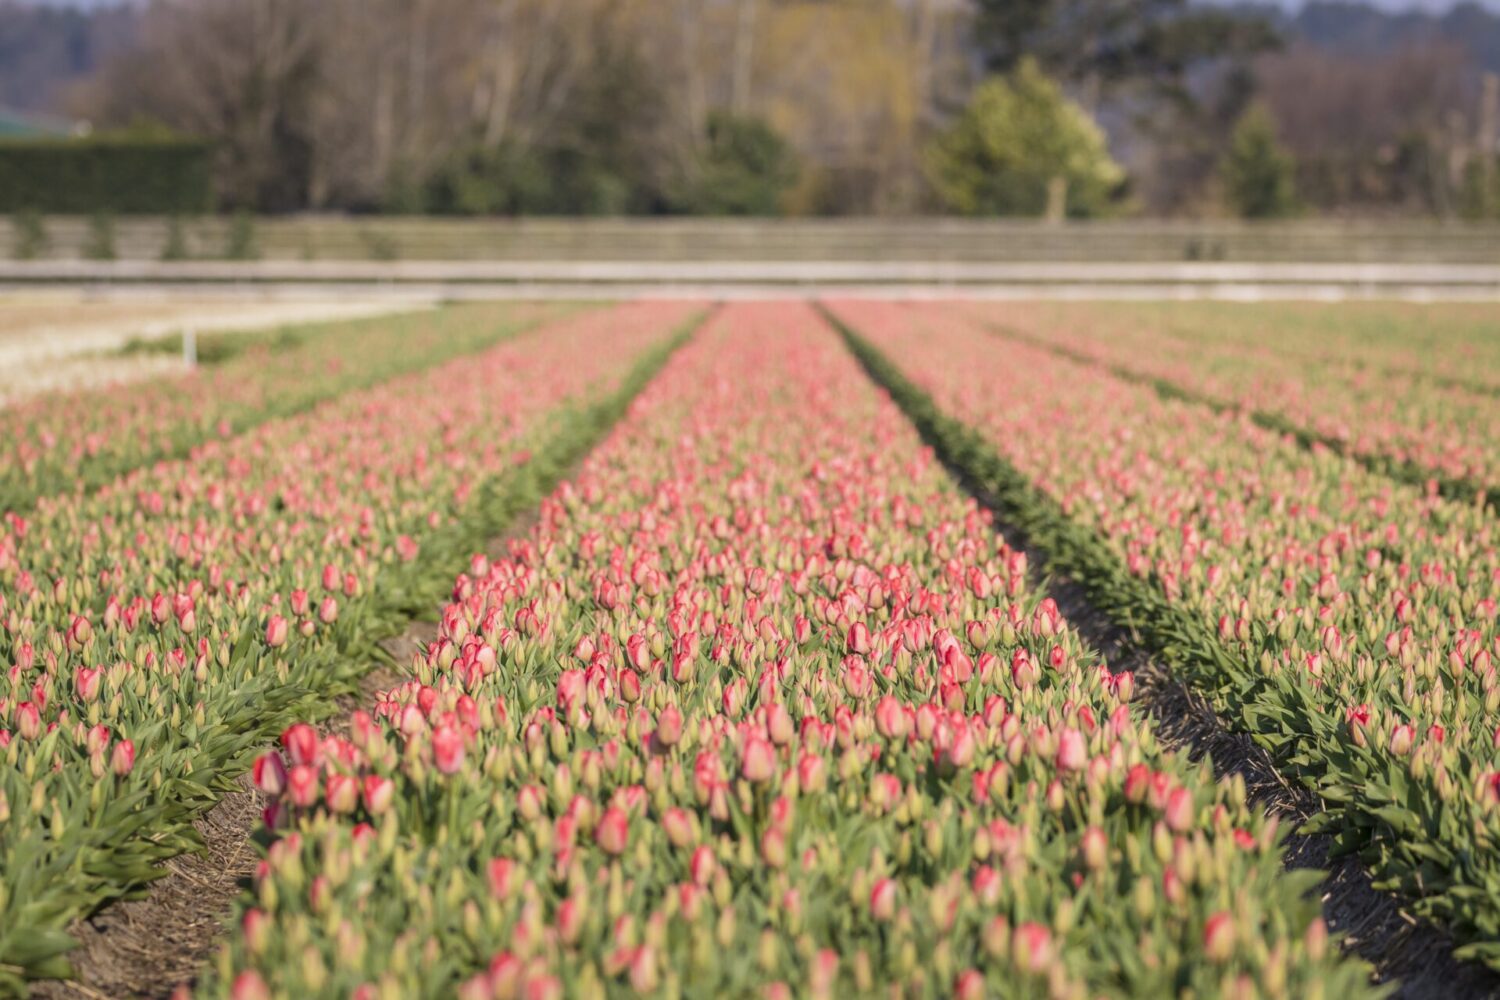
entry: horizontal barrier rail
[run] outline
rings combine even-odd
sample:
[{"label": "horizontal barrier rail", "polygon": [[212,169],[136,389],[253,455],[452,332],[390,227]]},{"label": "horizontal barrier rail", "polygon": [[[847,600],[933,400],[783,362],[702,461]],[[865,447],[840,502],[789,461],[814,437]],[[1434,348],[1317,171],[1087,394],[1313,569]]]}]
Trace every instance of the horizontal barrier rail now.
[{"label": "horizontal barrier rail", "polygon": [[[153,217],[120,217],[111,223],[113,256],[126,260],[158,260],[171,249],[190,258],[225,258],[237,245],[239,254],[269,260],[567,260],[612,259],[637,261],[774,259],[778,260],[1111,261],[1212,261],[1493,263],[1500,260],[1500,225],[1433,221],[1380,222],[1308,220],[1285,222],[1114,220],[1049,224],[1038,220],[890,219],[466,219],[419,217],[290,216],[255,219],[248,224],[217,216],[172,221]],[[0,259],[14,259],[24,243],[42,259],[79,259],[102,249],[95,221],[79,217],[43,218],[40,246],[16,224],[0,224]]]}]

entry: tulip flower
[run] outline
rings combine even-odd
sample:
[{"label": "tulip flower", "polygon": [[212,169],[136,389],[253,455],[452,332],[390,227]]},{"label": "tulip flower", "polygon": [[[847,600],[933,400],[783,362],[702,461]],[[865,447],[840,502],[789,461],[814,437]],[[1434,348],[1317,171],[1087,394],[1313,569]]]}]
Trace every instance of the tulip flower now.
[{"label": "tulip flower", "polygon": [[740,773],[745,780],[754,783],[765,783],[773,778],[777,764],[775,750],[769,742],[758,736],[749,736],[742,751]]},{"label": "tulip flower", "polygon": [[608,854],[617,856],[623,853],[628,845],[629,835],[629,820],[625,811],[618,807],[612,806],[606,809],[595,830],[595,838],[601,849]]},{"label": "tulip flower", "polygon": [[431,743],[435,765],[441,773],[449,775],[456,773],[462,768],[465,754],[464,736],[459,731],[447,726],[442,726],[432,732]]},{"label": "tulip flower", "polygon": [[111,753],[111,769],[115,775],[122,777],[130,774],[134,767],[136,756],[136,751],[133,741],[127,739],[116,742]]},{"label": "tulip flower", "polygon": [[895,882],[888,878],[881,878],[875,883],[870,896],[870,908],[872,916],[878,921],[887,922],[895,916],[897,889]]},{"label": "tulip flower", "polygon": [[279,753],[269,752],[260,755],[255,759],[252,769],[252,781],[256,788],[269,798],[277,798],[286,787],[287,771]]},{"label": "tulip flower", "polygon": [[279,615],[272,615],[268,621],[266,629],[266,644],[272,648],[279,648],[284,645],[287,639],[289,627],[286,619]]}]

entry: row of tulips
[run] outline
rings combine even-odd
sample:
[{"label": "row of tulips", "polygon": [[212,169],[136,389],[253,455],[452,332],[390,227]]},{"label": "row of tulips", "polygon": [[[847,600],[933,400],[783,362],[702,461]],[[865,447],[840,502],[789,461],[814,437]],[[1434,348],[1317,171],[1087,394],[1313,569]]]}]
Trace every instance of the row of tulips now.
[{"label": "row of tulips", "polygon": [[484,352],[333,399],[297,417],[266,423],[239,437],[202,446],[188,459],[136,471],[91,494],[44,501],[28,518],[9,514],[0,526],[0,894],[0,992],[19,991],[25,978],[66,974],[70,921],[159,873],[155,862],[193,846],[192,816],[216,798],[261,746],[295,716],[315,712],[368,665],[373,642],[442,600],[454,558],[537,502],[610,423],[665,357],[701,307],[685,304],[634,305],[578,314]]},{"label": "row of tulips", "polygon": [[1443,384],[1407,371],[1376,370],[1352,361],[1309,361],[1271,346],[1236,343],[1205,331],[1194,341],[1175,336],[1162,327],[1142,324],[1129,314],[1118,316],[1091,306],[1073,310],[1041,305],[1011,308],[969,307],[974,314],[1008,335],[1051,347],[1073,358],[1105,366],[1120,375],[1151,381],[1165,390],[1219,407],[1243,408],[1260,424],[1353,456],[1376,470],[1419,486],[1435,479],[1444,496],[1467,501],[1500,488],[1500,399],[1492,390]]},{"label": "row of tulips", "polygon": [[1445,923],[1463,945],[1457,954],[1500,966],[1500,642],[1496,623],[1500,565],[1494,520],[1480,507],[1456,504],[1380,476],[1329,452],[1310,452],[1242,417],[1162,398],[1150,389],[1024,344],[1004,341],[948,315],[939,323],[915,309],[847,303],[837,307],[857,351],[949,459],[965,468],[1065,571],[1089,586],[1093,602],[1145,636],[1190,681],[1212,695],[1221,714],[1278,754],[1286,767],[1315,787],[1327,805],[1322,823],[1343,850],[1362,852],[1383,886],[1405,893],[1417,913]]},{"label": "row of tulips", "polygon": [[0,410],[0,512],[29,510],[43,496],[87,492],[132,469],[183,456],[206,441],[229,438],[263,421],[295,414],[333,396],[491,346],[504,336],[564,313],[566,306],[530,304],[454,306],[396,316],[294,327],[273,336],[240,335],[255,344],[225,363],[144,383],[103,387],[38,397]]},{"label": "row of tulips", "polygon": [[436,640],[414,658],[407,678],[352,715],[346,738],[295,725],[254,766],[273,840],[204,993],[242,1000],[312,996],[513,998],[648,996],[1363,996],[1365,974],[1332,947],[1305,878],[1282,871],[1277,825],[1246,806],[1244,787],[1163,751],[1132,702],[1133,677],[1111,671],[1028,580],[1026,561],[951,482],[896,406],[867,381],[829,328],[804,304],[731,306],[669,363],[578,476],[543,503],[538,525],[495,561],[477,555],[456,582]]},{"label": "row of tulips", "polygon": [[1217,301],[1169,301],[1098,304],[1034,303],[1033,311],[1083,321],[1127,322],[1136,327],[1157,329],[1190,343],[1214,342],[1256,350],[1262,347],[1315,364],[1330,362],[1351,365],[1376,373],[1417,374],[1436,384],[1500,391],[1500,343],[1494,336],[1494,311],[1491,303],[1383,301],[1327,303],[1306,301],[1240,303]]}]

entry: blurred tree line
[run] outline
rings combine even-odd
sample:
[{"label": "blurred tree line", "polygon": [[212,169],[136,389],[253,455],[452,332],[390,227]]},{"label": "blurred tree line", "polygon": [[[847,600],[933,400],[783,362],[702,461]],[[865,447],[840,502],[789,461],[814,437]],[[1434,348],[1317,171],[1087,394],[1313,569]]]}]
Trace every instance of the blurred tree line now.
[{"label": "blurred tree line", "polygon": [[1500,198],[1494,167],[1496,96],[1468,53],[1441,39],[1421,37],[1348,56],[1287,37],[1288,21],[1275,8],[1204,6],[1181,0],[153,0],[131,24],[132,45],[105,60],[76,96],[78,110],[104,128],[151,122],[214,141],[220,205],[259,211],[345,210],[469,214],[895,214],[925,212],[1091,216],[1125,212],[1272,215],[1347,209],[1496,214]]}]

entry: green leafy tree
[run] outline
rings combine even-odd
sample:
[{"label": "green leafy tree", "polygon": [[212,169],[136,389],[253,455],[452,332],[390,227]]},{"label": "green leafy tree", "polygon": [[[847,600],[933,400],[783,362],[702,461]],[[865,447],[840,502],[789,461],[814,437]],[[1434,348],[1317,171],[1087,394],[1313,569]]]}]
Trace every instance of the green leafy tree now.
[{"label": "green leafy tree", "polygon": [[928,151],[928,175],[938,195],[947,208],[964,215],[1040,215],[1052,208],[1052,214],[1086,217],[1104,214],[1111,208],[1123,184],[1124,172],[1110,156],[1103,132],[1081,107],[1067,98],[1055,82],[1046,77],[1034,61],[1026,59],[1008,77],[991,79],[980,86],[957,122],[935,139]]},{"label": "green leafy tree", "polygon": [[1222,174],[1229,204],[1243,218],[1276,218],[1295,214],[1298,206],[1295,190],[1295,164],[1292,157],[1278,143],[1274,120],[1263,105],[1253,105],[1241,118],[1235,129],[1222,166]]},{"label": "green leafy tree", "polygon": [[757,117],[715,112],[708,117],[705,149],[698,159],[680,200],[680,209],[693,214],[718,215],[773,215],[779,212],[783,195],[797,182],[798,169],[794,154],[785,140],[767,122]]}]

